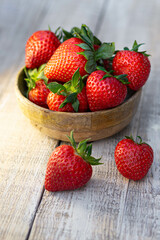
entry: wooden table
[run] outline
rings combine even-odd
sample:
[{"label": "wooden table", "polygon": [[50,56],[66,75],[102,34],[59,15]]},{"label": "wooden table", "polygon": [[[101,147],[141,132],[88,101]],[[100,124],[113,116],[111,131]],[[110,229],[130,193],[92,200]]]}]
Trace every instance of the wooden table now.
[{"label": "wooden table", "polygon": [[[0,196],[0,240],[7,240],[93,240],[160,240],[160,81],[159,77],[160,35],[160,0],[123,0],[119,1],[113,0],[57,0],[45,0],[41,1],[35,0],[0,0],[0,77]],[[46,165],[51,152],[61,143],[44,135],[30,124],[29,120],[24,117],[17,104],[14,89],[14,85],[17,73],[24,64],[24,52],[26,40],[34,31],[47,28],[49,24],[54,31],[59,25],[68,30],[75,25],[80,27],[82,23],[87,24],[102,41],[110,42],[115,40],[117,49],[121,49],[125,46],[131,46],[135,39],[139,42],[147,43],[142,49],[147,49],[152,56],[150,57],[152,69],[149,79],[143,90],[143,94],[138,111],[130,125],[118,134],[112,137],[93,143],[93,156],[98,157],[102,156],[104,164],[94,168],[92,180],[84,187],[78,190],[52,193],[44,190],[44,180]],[[154,148],[154,162],[148,174],[143,180],[136,182],[128,180],[121,176],[117,170],[114,160],[114,150],[117,143],[126,135],[130,135],[132,133],[134,137],[138,134]]]}]

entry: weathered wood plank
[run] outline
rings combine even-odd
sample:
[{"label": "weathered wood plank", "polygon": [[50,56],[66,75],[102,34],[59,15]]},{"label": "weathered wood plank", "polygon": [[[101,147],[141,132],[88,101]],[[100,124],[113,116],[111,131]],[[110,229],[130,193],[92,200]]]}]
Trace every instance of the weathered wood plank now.
[{"label": "weathered wood plank", "polygon": [[[67,1],[43,1],[40,5],[38,1],[25,1],[15,0],[13,4],[8,0],[1,2],[0,15],[0,31],[2,38],[0,38],[0,46],[3,46],[0,52],[0,59],[2,59],[0,69],[1,76],[0,89],[0,136],[3,141],[0,147],[0,160],[1,164],[0,179],[0,239],[17,239],[28,239],[33,221],[44,190],[43,184],[46,165],[49,156],[58,142],[43,135],[37,130],[33,128],[19,110],[14,93],[14,83],[18,70],[24,65],[24,55],[25,43],[28,37],[35,31],[41,29],[46,29],[50,23],[53,30],[60,25],[69,30],[74,24],[79,26],[84,22],[93,28],[94,24],[98,18],[102,3],[102,1],[87,1]],[[68,15],[73,11],[73,17],[68,18]]]},{"label": "weathered wood plank", "polygon": [[[31,31],[39,26],[39,21],[36,22],[36,18],[41,17],[45,4],[45,0],[39,6],[36,1],[19,1],[15,0],[13,4],[9,1],[4,1],[1,3],[0,14],[0,31],[1,35],[0,42],[1,49],[0,54],[1,61],[0,72],[0,134],[1,141],[0,148],[0,233],[0,239],[14,239],[19,240],[26,239],[34,218],[35,213],[44,190],[43,186],[46,163],[50,154],[58,142],[45,136],[31,126],[29,122],[20,111],[16,99],[14,91],[14,84],[17,73],[19,69],[24,63],[24,51],[28,28]],[[30,24],[34,21],[34,25]]]},{"label": "weathered wood plank", "polygon": [[[160,207],[159,184],[159,147],[160,139],[158,134],[160,130],[159,123],[159,92],[158,77],[157,60],[159,55],[157,34],[158,30],[159,15],[158,13],[160,5],[157,1],[129,1],[125,0],[121,1],[111,0],[105,10],[105,17],[102,22],[99,34],[100,38],[106,41],[115,41],[117,44],[117,48],[121,48],[125,45],[131,46],[135,38],[140,42],[147,42],[145,47],[153,55],[152,62],[152,68],[154,71],[151,75],[149,81],[144,88],[143,95],[137,114],[131,124],[124,130],[120,133],[110,138],[93,143],[93,152],[94,156],[98,157],[102,155],[103,166],[94,167],[93,176],[91,180],[85,187],[78,190],[69,192],[51,193],[45,191],[34,222],[30,237],[29,239],[56,239],[73,239],[90,240],[95,239],[126,240],[130,239],[139,240],[159,239],[159,228],[160,222],[159,211]],[[139,134],[154,148],[155,156],[154,163],[146,178],[144,180],[137,182],[130,181],[122,177],[117,170],[114,161],[114,150],[117,142],[131,133],[135,136]],[[153,43],[151,37],[151,36],[153,36]]]}]

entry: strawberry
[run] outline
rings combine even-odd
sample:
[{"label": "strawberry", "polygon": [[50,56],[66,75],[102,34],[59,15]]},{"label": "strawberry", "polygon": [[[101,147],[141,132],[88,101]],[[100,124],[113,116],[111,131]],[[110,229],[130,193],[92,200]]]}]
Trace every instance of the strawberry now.
[{"label": "strawberry", "polygon": [[69,81],[63,85],[59,84],[60,83],[55,82],[48,84],[48,87],[51,91],[48,96],[47,100],[48,108],[54,111],[69,112],[74,112],[72,111],[79,112],[83,112],[87,111],[88,107],[88,103],[86,93],[86,89],[84,85],[83,80],[79,72],[79,67],[75,72],[73,76],[71,81]]},{"label": "strawberry", "polygon": [[90,73],[96,69],[97,63],[95,63],[101,59],[105,59],[112,56],[115,50],[114,43],[104,43],[95,51],[94,46],[97,41],[93,34],[90,30],[86,25],[82,25],[81,30],[77,28],[74,28],[74,33],[71,38],[68,39],[63,42],[54,53],[44,69],[44,73],[46,77],[50,79],[54,79],[62,82],[66,82],[71,79],[75,71],[79,68],[81,76],[83,76],[87,73]]},{"label": "strawberry", "polygon": [[136,40],[133,45],[132,51],[127,48],[124,48],[124,50],[120,51],[117,52],[113,60],[113,69],[115,74],[118,75],[123,74],[127,74],[128,81],[131,83],[128,85],[131,89],[136,91],[137,90],[141,88],[146,82],[149,76],[151,66],[148,57],[150,55],[146,54],[146,51],[142,52],[138,52],[138,48],[143,44],[137,44]]},{"label": "strawberry", "polygon": [[46,64],[42,65],[37,69],[36,68],[32,70],[32,69],[27,70],[25,66],[24,70],[27,78],[25,78],[25,79],[27,83],[28,89],[27,96],[29,100],[38,105],[43,107],[48,108],[47,103],[46,104],[47,97],[50,91],[46,86],[46,83],[45,83],[47,80],[44,75],[43,72],[43,70],[45,66],[45,65]]},{"label": "strawberry", "polygon": [[141,137],[139,136],[137,137],[141,140],[140,141],[139,143],[134,141],[133,137],[132,136],[130,137],[126,137],[126,139],[121,140],[117,145],[115,149],[115,161],[118,169],[121,174],[125,177],[129,179],[133,179],[134,181],[142,179],[147,173],[152,164],[153,160],[153,151],[151,147],[147,144],[143,142],[142,141]]},{"label": "strawberry", "polygon": [[88,77],[86,85],[86,91],[90,110],[93,111],[97,111],[106,109],[114,107],[119,105],[123,102],[126,97],[127,93],[127,88],[125,84],[129,83],[125,79],[126,75],[116,76],[112,75],[103,68],[102,67],[98,67],[98,69],[104,69],[102,70],[104,71],[100,70],[95,71]]},{"label": "strawberry", "polygon": [[44,84],[44,80],[38,80],[36,83],[36,84],[35,88],[31,89],[28,94],[28,99],[34,103],[38,105],[43,107],[48,108],[47,103],[46,104],[47,97],[50,91],[46,87],[45,82]]},{"label": "strawberry", "polygon": [[77,148],[76,145],[75,141],[73,137],[73,132],[71,132],[71,134],[69,138],[72,144],[72,146],[66,145],[62,145],[56,148],[51,155],[48,162],[46,171],[45,180],[45,189],[49,191],[56,191],[73,190],[81,187],[85,185],[90,179],[92,175],[92,169],[91,165],[96,165],[101,164],[99,159],[95,159],[95,158],[91,156],[92,149],[92,145],[91,144],[87,146],[87,140],[82,140],[79,144]]},{"label": "strawberry", "polygon": [[53,54],[54,52],[61,43],[60,42],[54,33],[50,31],[38,31],[34,33],[33,33],[31,37],[27,40],[26,48],[25,49],[25,63],[27,68],[31,68],[32,69],[36,68],[45,63],[48,62],[48,61]]}]

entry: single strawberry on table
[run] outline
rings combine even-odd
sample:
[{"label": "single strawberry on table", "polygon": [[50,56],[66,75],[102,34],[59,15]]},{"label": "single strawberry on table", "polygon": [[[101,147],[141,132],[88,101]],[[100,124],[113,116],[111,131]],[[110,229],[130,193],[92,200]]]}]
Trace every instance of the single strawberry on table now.
[{"label": "single strawberry on table", "polygon": [[126,84],[128,84],[128,80],[126,79],[126,75],[114,76],[109,72],[108,72],[102,67],[98,67],[98,69],[103,69],[101,70],[97,70],[91,73],[87,80],[86,85],[86,91],[90,110],[92,111],[96,111],[103,110],[114,107],[119,105],[123,102],[126,97],[127,93],[127,89]]},{"label": "single strawberry on table", "polygon": [[135,142],[132,136],[130,137],[126,137],[126,139],[121,140],[117,145],[115,149],[115,154],[114,154],[117,167],[117,168],[122,175],[127,178],[130,179],[134,180],[134,181],[142,179],[148,172],[148,171],[152,164],[153,160],[153,149],[147,143],[143,142],[140,136],[138,136],[138,137],[140,141],[139,142]]},{"label": "single strawberry on table", "polygon": [[58,81],[66,82],[71,79],[75,71],[79,68],[81,76],[83,76],[94,71],[96,69],[97,63],[100,59],[105,59],[109,58],[113,55],[115,48],[114,43],[103,43],[96,51],[94,48],[95,43],[97,42],[97,38],[93,34],[87,26],[83,24],[81,28],[82,29],[74,28],[74,35],[72,35],[77,37],[72,37],[64,41],[56,50],[48,62],[44,70],[45,76],[50,79],[54,79]]},{"label": "single strawberry on table", "polygon": [[86,93],[86,88],[84,84],[83,79],[80,74],[79,71],[79,67],[75,72],[71,80],[72,81],[69,81],[63,85],[56,82],[50,83],[48,84],[48,88],[49,88],[51,92],[49,93],[47,98],[47,102],[49,109],[54,111],[69,112],[86,112],[88,109],[88,103]]},{"label": "single strawberry on table", "polygon": [[32,69],[36,68],[45,63],[47,63],[50,58],[61,43],[60,42],[54,33],[49,30],[50,31],[38,31],[32,34],[28,40],[27,41],[25,51],[25,64],[27,68],[31,68]]},{"label": "single strawberry on table", "polygon": [[46,83],[48,79],[47,80],[43,73],[43,72],[45,65],[46,64],[42,64],[38,69],[36,68],[32,70],[33,69],[27,69],[25,66],[24,71],[26,76],[25,80],[27,83],[28,90],[27,92],[27,96],[29,100],[38,105],[43,107],[48,108],[47,103],[47,97],[50,91],[46,86]]},{"label": "single strawberry on table", "polygon": [[126,74],[127,74],[128,81],[131,83],[128,85],[131,89],[136,91],[142,87],[146,82],[149,76],[151,66],[148,57],[150,55],[146,54],[146,51],[139,52],[138,49],[142,44],[137,44],[137,42],[135,41],[131,50],[127,49],[129,48],[124,48],[124,50],[120,51],[117,52],[113,60],[113,65],[112,65],[115,75]]},{"label": "single strawberry on table", "polygon": [[81,187],[85,185],[90,179],[92,175],[92,166],[90,165],[96,165],[103,164],[99,162],[100,158],[99,159],[95,159],[95,158],[91,156],[92,149],[92,145],[91,144],[87,146],[87,140],[82,140],[79,144],[77,148],[76,145],[75,141],[73,137],[73,130],[69,138],[72,145],[73,146],[66,145],[62,145],[56,148],[51,155],[48,162],[46,171],[45,180],[45,189],[49,191],[56,191],[73,190]]}]

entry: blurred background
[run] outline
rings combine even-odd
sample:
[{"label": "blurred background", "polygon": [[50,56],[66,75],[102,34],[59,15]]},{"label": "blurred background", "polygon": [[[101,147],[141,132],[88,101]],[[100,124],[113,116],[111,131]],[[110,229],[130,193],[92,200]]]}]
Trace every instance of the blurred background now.
[{"label": "blurred background", "polygon": [[79,26],[83,23],[87,24],[91,29],[101,40],[110,42],[115,40],[117,49],[126,46],[130,47],[135,39],[139,42],[144,42],[146,43],[145,47],[149,52],[154,53],[154,42],[159,40],[158,29],[159,22],[160,2],[157,0],[124,0],[120,1],[116,0],[83,0],[79,1],[75,0],[45,0],[41,1],[35,0],[0,0],[0,58],[1,62],[0,69],[1,73],[9,69],[13,65],[17,67],[24,65],[24,58],[25,44],[30,35],[35,31],[48,29],[48,25],[50,25],[53,32],[59,25],[68,30],[69,30],[74,26]]}]

